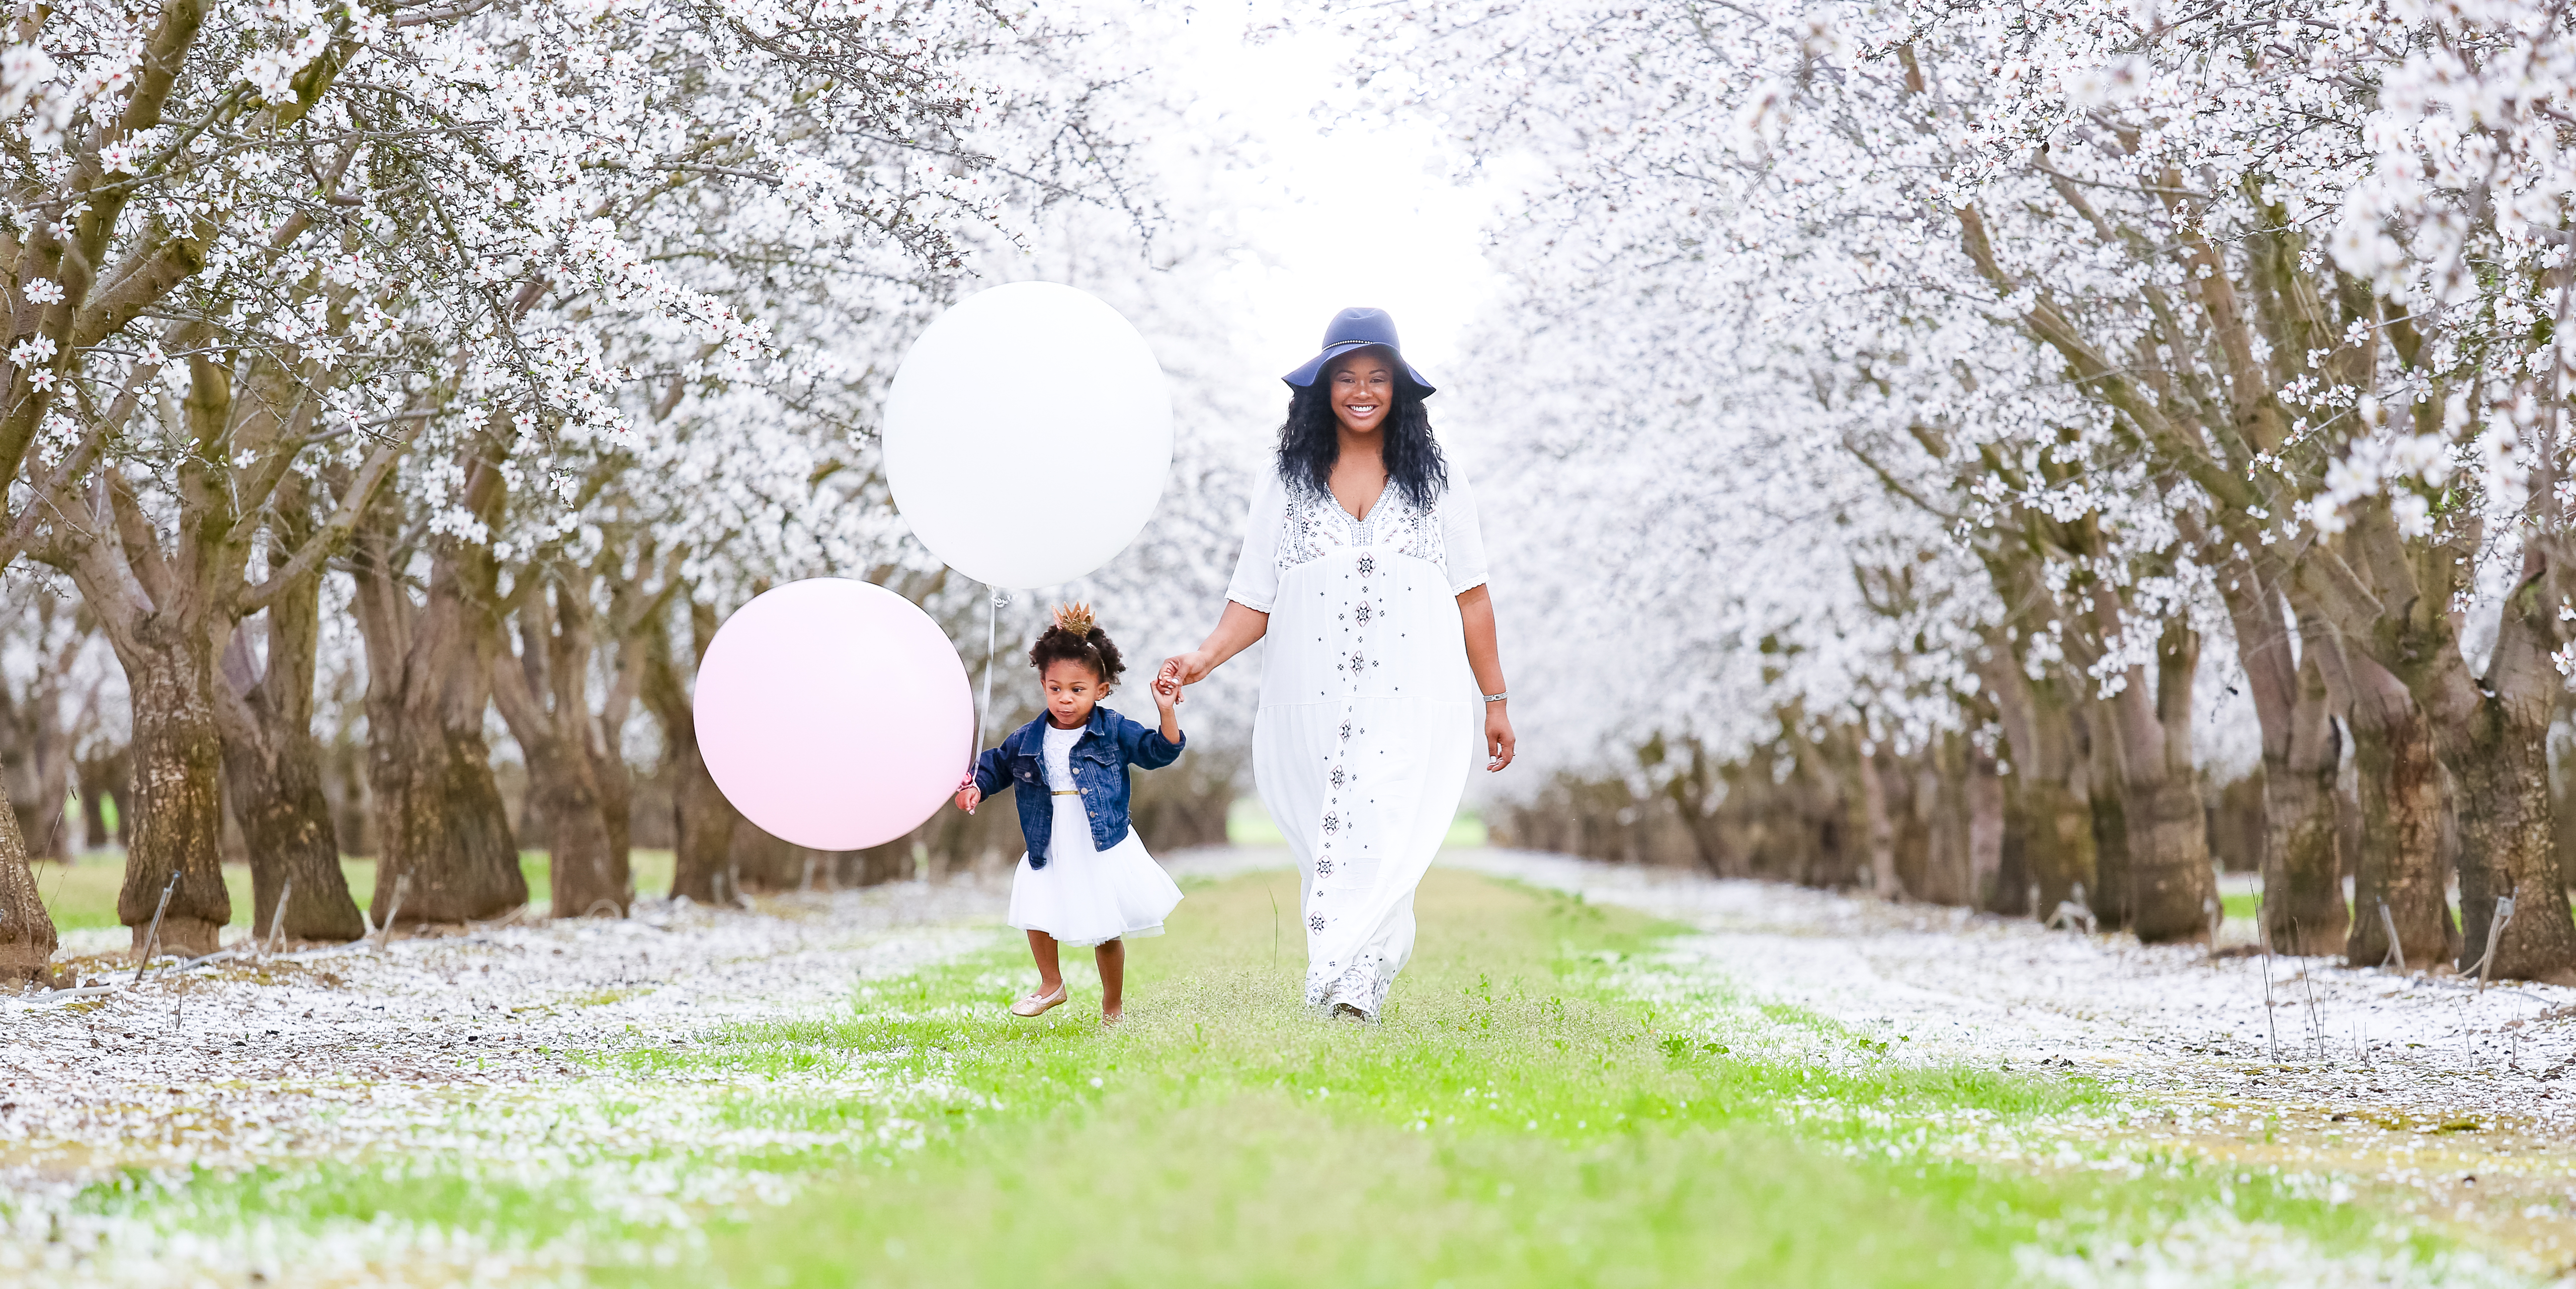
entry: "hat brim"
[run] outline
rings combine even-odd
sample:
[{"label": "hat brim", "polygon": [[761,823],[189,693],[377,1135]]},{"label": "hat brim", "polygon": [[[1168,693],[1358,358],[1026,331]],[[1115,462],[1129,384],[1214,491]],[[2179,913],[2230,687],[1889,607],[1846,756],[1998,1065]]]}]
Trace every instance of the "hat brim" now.
[{"label": "hat brim", "polygon": [[1413,368],[1394,347],[1373,341],[1345,341],[1329,345],[1313,358],[1282,378],[1285,383],[1301,388],[1311,386],[1326,366],[1336,358],[1356,350],[1375,348],[1387,351],[1404,377],[1424,398],[1436,393],[1436,389]]}]

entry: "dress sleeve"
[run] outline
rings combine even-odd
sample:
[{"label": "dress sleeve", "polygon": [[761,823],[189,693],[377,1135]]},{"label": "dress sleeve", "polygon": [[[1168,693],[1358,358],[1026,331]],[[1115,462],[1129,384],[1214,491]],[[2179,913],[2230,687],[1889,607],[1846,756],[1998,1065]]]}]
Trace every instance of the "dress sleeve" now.
[{"label": "dress sleeve", "polygon": [[1274,469],[1264,469],[1261,485],[1256,489],[1249,508],[1239,562],[1227,590],[1227,599],[1266,614],[1274,607],[1280,579],[1277,565],[1278,545],[1286,514],[1286,490]]},{"label": "dress sleeve", "polygon": [[1446,569],[1453,595],[1462,594],[1488,581],[1488,569],[1477,510],[1471,489],[1464,478],[1453,474],[1449,487],[1439,503],[1439,513],[1445,550]]}]

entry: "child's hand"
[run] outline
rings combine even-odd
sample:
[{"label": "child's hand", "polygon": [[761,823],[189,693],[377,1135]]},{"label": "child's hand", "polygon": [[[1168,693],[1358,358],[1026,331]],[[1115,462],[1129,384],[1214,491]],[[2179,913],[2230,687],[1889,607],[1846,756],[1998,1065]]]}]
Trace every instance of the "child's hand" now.
[{"label": "child's hand", "polygon": [[1182,684],[1174,679],[1158,676],[1151,687],[1157,708],[1165,714],[1172,714],[1181,699]]},{"label": "child's hand", "polygon": [[1164,660],[1158,669],[1155,684],[1158,693],[1167,686],[1179,702],[1181,688],[1204,678],[1213,667],[1204,651],[1190,651]]},{"label": "child's hand", "polygon": [[982,798],[979,788],[970,783],[960,789],[955,798],[955,803],[959,809],[970,814],[974,813]]}]

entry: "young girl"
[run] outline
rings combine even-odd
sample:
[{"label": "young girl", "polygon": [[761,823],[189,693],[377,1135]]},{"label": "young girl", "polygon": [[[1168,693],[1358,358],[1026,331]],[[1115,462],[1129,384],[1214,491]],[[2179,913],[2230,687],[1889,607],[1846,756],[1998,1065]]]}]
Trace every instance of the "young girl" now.
[{"label": "young girl", "polygon": [[1161,934],[1163,920],[1183,895],[1138,840],[1128,819],[1128,766],[1157,769],[1176,760],[1186,744],[1176,718],[1177,687],[1154,686],[1161,728],[1153,731],[1099,704],[1124,670],[1119,653],[1086,606],[1062,606],[1029,652],[1047,693],[1047,712],[978,757],[970,782],[957,793],[957,806],[971,812],[987,797],[1007,786],[1014,791],[1027,851],[1015,874],[1008,923],[1027,932],[1040,977],[1039,988],[1011,1005],[1011,1014],[1032,1018],[1066,1001],[1068,991],[1059,966],[1058,945],[1096,946],[1106,1022],[1121,1017],[1125,937]]}]

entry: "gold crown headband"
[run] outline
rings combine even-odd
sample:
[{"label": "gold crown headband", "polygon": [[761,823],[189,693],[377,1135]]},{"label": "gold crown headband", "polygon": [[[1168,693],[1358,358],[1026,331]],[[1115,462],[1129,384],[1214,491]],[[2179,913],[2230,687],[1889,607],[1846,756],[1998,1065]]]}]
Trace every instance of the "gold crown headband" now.
[{"label": "gold crown headband", "polygon": [[1053,612],[1054,623],[1057,628],[1072,633],[1078,638],[1086,638],[1095,627],[1096,621],[1093,611],[1087,604],[1078,602],[1058,606]]}]

